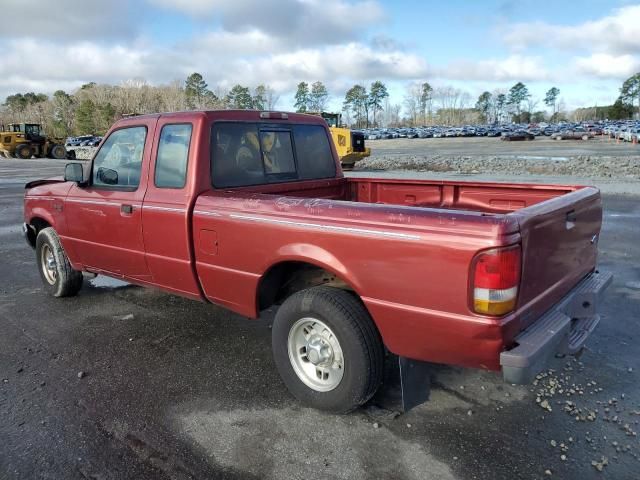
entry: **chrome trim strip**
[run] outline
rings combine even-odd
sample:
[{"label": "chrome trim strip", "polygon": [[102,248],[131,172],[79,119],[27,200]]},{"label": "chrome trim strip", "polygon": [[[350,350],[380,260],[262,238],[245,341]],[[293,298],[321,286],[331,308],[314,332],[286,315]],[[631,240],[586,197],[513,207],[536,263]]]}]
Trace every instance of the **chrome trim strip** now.
[{"label": "chrome trim strip", "polygon": [[387,238],[394,238],[406,240],[421,240],[421,236],[417,235],[386,231],[365,229],[354,227],[346,227],[302,222],[251,216],[244,215],[230,214],[230,218],[257,222],[270,223],[327,231],[333,231],[364,235],[381,236]]},{"label": "chrome trim strip", "polygon": [[183,213],[187,212],[185,208],[178,208],[164,207],[151,205],[143,204],[143,209],[148,209],[152,210],[165,211]]},{"label": "chrome trim strip", "polygon": [[100,205],[107,206],[114,206],[121,207],[122,203],[131,204],[133,207],[140,208],[142,204],[136,203],[131,203],[125,200],[118,202],[107,201],[89,200],[71,198],[67,198],[66,201],[68,202],[84,204]]},{"label": "chrome trim strip", "polygon": [[194,210],[194,214],[217,217],[222,217],[222,215],[221,214],[216,212],[212,212],[200,210]]}]

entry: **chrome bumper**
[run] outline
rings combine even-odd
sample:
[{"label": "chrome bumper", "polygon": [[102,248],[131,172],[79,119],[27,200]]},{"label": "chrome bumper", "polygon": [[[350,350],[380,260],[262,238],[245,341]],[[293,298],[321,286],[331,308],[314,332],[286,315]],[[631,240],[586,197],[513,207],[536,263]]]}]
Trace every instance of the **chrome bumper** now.
[{"label": "chrome bumper", "polygon": [[557,354],[575,354],[582,349],[588,337],[598,325],[600,318],[597,312],[597,306],[604,291],[612,281],[613,274],[596,271],[590,274],[577,285],[558,303],[528,328],[520,333],[515,339],[517,346],[510,350],[502,352],[500,356],[500,363],[505,381],[514,384],[529,384],[539,372],[545,369],[550,359]]}]

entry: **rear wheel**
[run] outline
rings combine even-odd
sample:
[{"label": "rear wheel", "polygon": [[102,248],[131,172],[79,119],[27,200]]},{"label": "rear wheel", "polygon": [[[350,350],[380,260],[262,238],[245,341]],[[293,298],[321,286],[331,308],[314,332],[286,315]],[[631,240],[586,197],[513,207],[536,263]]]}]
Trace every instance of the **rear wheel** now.
[{"label": "rear wheel", "polygon": [[303,403],[311,407],[332,412],[345,413],[359,407],[374,395],[382,380],[384,351],[380,335],[362,303],[350,292],[334,288],[321,286],[297,292],[286,300],[277,312],[272,331],[272,344],[275,362],[282,379],[291,393]]},{"label": "rear wheel", "polygon": [[77,294],[81,287],[83,279],[82,273],[73,269],[56,233],[53,228],[47,227],[40,231],[36,239],[36,255],[39,272],[45,288],[49,294],[58,297],[73,296]]},{"label": "rear wheel", "polygon": [[66,150],[64,146],[59,144],[54,144],[51,148],[49,153],[52,158],[57,159],[65,159],[66,157]]},{"label": "rear wheel", "polygon": [[589,140],[589,136],[585,134],[586,135],[584,135],[581,137],[583,141]]},{"label": "rear wheel", "polygon": [[16,147],[15,153],[18,158],[23,159],[29,159],[33,156],[33,152],[31,148],[28,144],[21,144]]}]

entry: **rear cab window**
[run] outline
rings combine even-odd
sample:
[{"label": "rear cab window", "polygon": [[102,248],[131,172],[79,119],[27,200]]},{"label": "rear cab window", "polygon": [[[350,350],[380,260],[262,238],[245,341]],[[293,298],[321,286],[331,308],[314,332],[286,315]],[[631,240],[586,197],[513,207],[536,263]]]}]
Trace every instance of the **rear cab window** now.
[{"label": "rear cab window", "polygon": [[297,125],[235,122],[216,122],[212,128],[211,147],[212,181],[215,188],[225,188],[266,184],[300,180],[328,178],[335,177],[336,169],[329,138],[323,125]]}]

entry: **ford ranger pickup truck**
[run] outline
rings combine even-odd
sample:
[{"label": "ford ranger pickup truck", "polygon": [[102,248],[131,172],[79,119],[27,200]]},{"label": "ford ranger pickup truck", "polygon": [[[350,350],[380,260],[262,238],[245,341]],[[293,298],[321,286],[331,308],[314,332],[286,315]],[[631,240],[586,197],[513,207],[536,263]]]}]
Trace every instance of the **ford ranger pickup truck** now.
[{"label": "ford ranger pickup truck", "polygon": [[278,371],[290,392],[306,405],[335,412],[348,412],[369,400],[382,383],[386,360],[399,359],[403,393],[413,406],[425,379],[419,367],[432,362],[499,371],[508,383],[526,384],[557,354],[576,354],[599,322],[597,304],[612,275],[597,270],[597,248],[602,216],[601,195],[595,187],[344,177],[326,122],[318,116],[278,112],[240,111],[203,111],[147,115],[123,119],[113,125],[90,163],[67,163],[63,177],[36,181],[26,184],[23,231],[33,249],[45,290],[57,297],[76,295],[82,287],[83,273],[105,275],[203,302],[211,302],[255,320],[265,309],[276,310],[272,331],[272,349]]}]

